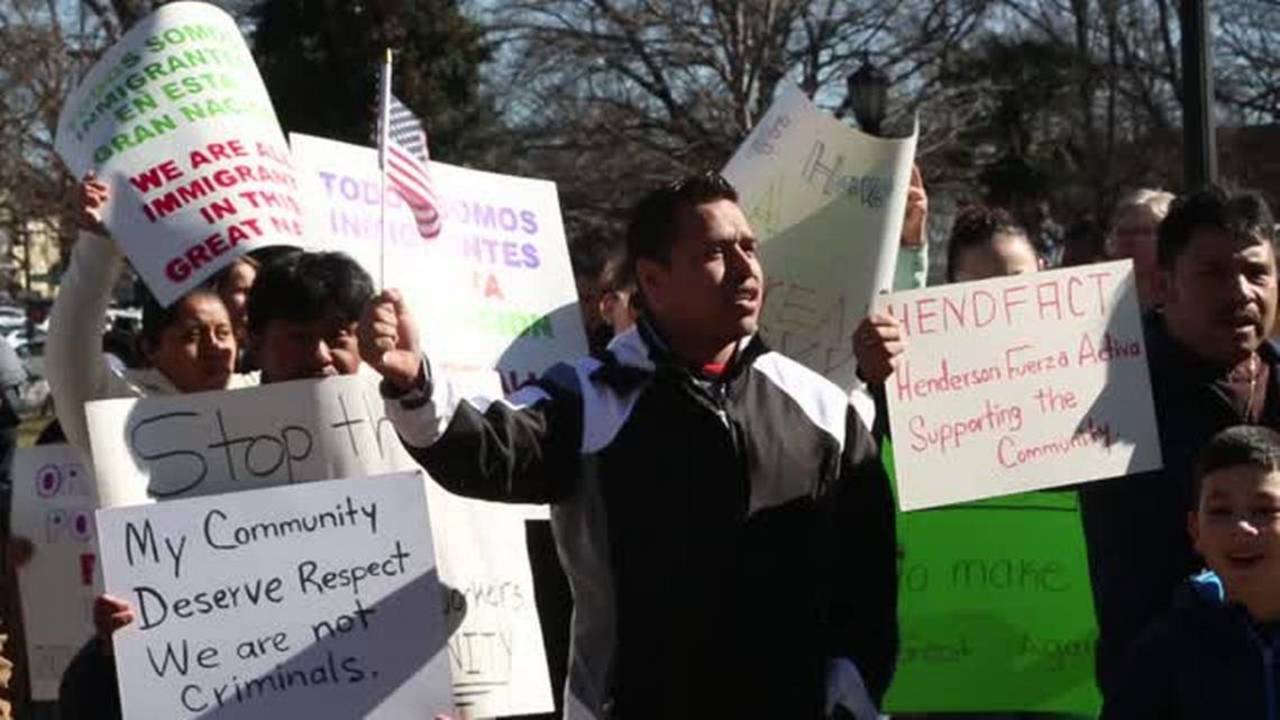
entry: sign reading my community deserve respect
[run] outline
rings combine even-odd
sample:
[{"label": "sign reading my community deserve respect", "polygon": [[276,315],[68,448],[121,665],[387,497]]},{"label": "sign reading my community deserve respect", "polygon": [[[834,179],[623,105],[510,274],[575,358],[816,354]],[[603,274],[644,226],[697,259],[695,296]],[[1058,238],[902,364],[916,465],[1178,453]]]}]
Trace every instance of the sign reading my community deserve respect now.
[{"label": "sign reading my community deserve respect", "polygon": [[917,136],[888,140],[857,131],[815,106],[799,88],[787,85],[723,170],[740,195],[740,204],[763,245],[760,250],[766,278],[766,303],[761,316],[762,329],[774,346],[847,390],[859,385],[850,339],[876,292],[891,288]]},{"label": "sign reading my community deserve respect", "polygon": [[215,6],[195,1],[166,4],[142,20],[102,57],[62,106],[55,142],[56,150],[76,177],[92,170],[111,186],[112,196],[106,209],[105,224],[158,300],[167,305],[240,254],[256,247],[273,244],[300,244],[304,220],[289,152],[253,58],[233,19]]},{"label": "sign reading my community deserve respect", "polygon": [[885,383],[895,450],[900,504],[905,511],[1158,469],[1161,461],[1144,341],[1130,261],[1122,261],[892,294],[877,299],[876,307],[898,319],[908,346],[900,366]]},{"label": "sign reading my community deserve respect", "polygon": [[[98,491],[103,506],[117,506],[248,490],[337,477],[352,477],[419,468],[406,452],[388,419],[373,376],[358,375],[266,385],[251,389],[160,397],[96,401],[86,405]],[[546,712],[553,708],[520,507],[469,501],[447,493],[431,481],[428,489],[435,548],[445,593],[422,611],[440,610],[450,631],[447,641],[458,705],[478,717]],[[465,393],[494,397],[499,391],[492,372],[480,377],[454,373],[454,381],[475,380],[477,385]]]},{"label": "sign reading my community deserve respect", "polygon": [[131,719],[335,717],[402,719],[429,717],[453,708],[443,615],[431,611],[440,598],[422,474],[404,473],[352,480],[338,480],[99,511],[97,515],[106,591],[132,603],[137,621],[112,636],[124,716]]},{"label": "sign reading my community deserve respect", "polygon": [[29,540],[35,549],[30,561],[16,570],[22,606],[23,632],[32,696],[36,700],[57,700],[61,676],[76,653],[93,634],[92,603],[102,586],[97,557],[92,476],[77,450],[68,445],[49,445],[15,450],[12,464],[13,498],[12,534]]}]

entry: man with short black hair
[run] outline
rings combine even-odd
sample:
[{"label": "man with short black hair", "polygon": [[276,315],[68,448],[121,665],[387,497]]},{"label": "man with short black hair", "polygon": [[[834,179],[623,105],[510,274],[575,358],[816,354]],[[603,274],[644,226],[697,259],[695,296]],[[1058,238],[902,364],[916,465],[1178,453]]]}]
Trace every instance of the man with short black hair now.
[{"label": "man with short black hair", "polygon": [[1218,432],[1233,425],[1252,424],[1280,428],[1280,347],[1265,338],[1276,317],[1277,276],[1274,222],[1263,198],[1253,193],[1230,194],[1215,187],[1177,199],[1159,227],[1157,252],[1164,309],[1146,316],[1145,336],[1164,466],[1164,470],[1086,485],[1080,494],[1099,628],[1098,677],[1104,696],[1111,693],[1124,655],[1144,627],[1165,612],[1177,586],[1202,566],[1186,534],[1186,515],[1192,508],[1192,473],[1194,455]]},{"label": "man with short black hair", "polygon": [[383,376],[388,413],[409,450],[440,484],[461,495],[505,502],[552,503],[552,520],[575,600],[572,653],[565,691],[565,718],[773,718],[872,717],[891,680],[897,648],[895,538],[891,490],[869,433],[839,387],[767,347],[756,334],[764,288],[757,243],[732,187],[715,172],[684,179],[650,193],[634,210],[627,235],[629,264],[640,292],[639,324],[616,338],[602,356],[559,365],[503,402],[466,401],[423,355],[401,295],[387,290],[370,305],[360,329],[361,353]]},{"label": "man with short black hair", "polygon": [[255,361],[261,369],[263,383],[353,374],[359,369],[360,360],[355,328],[365,305],[373,295],[372,279],[352,258],[340,252],[310,252],[296,251],[277,257],[261,268],[249,293],[247,304],[248,330]]}]

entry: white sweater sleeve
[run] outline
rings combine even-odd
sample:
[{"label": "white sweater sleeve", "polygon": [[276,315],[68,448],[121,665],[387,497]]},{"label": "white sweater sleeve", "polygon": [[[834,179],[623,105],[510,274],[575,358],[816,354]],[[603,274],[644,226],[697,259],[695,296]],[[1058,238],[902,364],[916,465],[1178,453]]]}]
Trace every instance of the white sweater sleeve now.
[{"label": "white sweater sleeve", "polygon": [[90,450],[84,404],[89,401],[108,398],[139,396],[136,388],[108,366],[101,352],[101,339],[111,292],[121,272],[123,260],[113,241],[98,234],[82,232],[73,248],[71,260],[63,276],[51,311],[46,349],[46,370],[58,417],[69,443],[89,456]]}]

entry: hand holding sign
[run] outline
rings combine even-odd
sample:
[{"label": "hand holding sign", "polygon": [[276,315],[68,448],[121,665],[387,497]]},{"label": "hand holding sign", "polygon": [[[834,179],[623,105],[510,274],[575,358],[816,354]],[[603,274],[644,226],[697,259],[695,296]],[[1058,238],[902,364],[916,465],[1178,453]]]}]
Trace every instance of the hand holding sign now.
[{"label": "hand holding sign", "polygon": [[130,604],[126,601],[110,595],[102,594],[95,599],[93,607],[93,616],[95,629],[98,637],[102,642],[104,649],[109,655],[112,647],[111,642],[112,636],[116,631],[133,623],[135,619],[135,614]]},{"label": "hand holding sign", "polygon": [[854,352],[860,376],[868,383],[883,383],[901,363],[906,347],[900,324],[893,316],[883,313],[874,313],[861,322],[854,336]]},{"label": "hand holding sign", "polygon": [[423,362],[414,321],[401,293],[393,288],[383,291],[370,302],[361,320],[359,330],[360,351],[364,360],[396,387],[404,391],[412,389],[423,371]]},{"label": "hand holding sign", "polygon": [[103,213],[110,196],[109,186],[97,179],[94,173],[90,172],[85,174],[80,186],[80,192],[81,224],[86,230],[105,235],[105,228],[103,224]]}]

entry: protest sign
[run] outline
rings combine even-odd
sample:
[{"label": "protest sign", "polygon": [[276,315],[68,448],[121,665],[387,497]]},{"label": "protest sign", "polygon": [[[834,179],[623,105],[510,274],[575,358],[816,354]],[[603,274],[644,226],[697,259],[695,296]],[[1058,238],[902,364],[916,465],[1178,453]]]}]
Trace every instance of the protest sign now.
[{"label": "protest sign", "polygon": [[[1075,492],[1041,491],[898,515],[897,528],[902,554],[899,599],[900,652],[894,680],[883,704],[889,713],[962,712],[1033,712],[1096,715],[1101,701],[1093,678],[1097,635],[1084,540]],[[893,476],[893,446],[886,443],[882,457]]]},{"label": "protest sign", "polygon": [[265,385],[251,389],[155,397],[102,400],[85,404],[99,500],[102,507],[136,504],[158,499],[204,495],[331,478],[360,476],[405,469],[409,464],[371,376],[357,375]]},{"label": "protest sign", "polygon": [[62,106],[55,142],[56,150],[76,177],[92,170],[111,186],[112,194],[103,222],[159,301],[166,306],[238,255],[258,246],[299,243],[304,236],[303,216],[289,152],[253,58],[232,18],[214,6],[194,1],[166,4],[134,25],[102,58]]},{"label": "protest sign", "polygon": [[73,657],[93,634],[92,601],[103,588],[97,562],[92,476],[76,450],[68,445],[49,445],[15,450],[12,467],[13,496],[11,533],[30,540],[35,548],[31,561],[18,569],[17,576],[23,612],[24,635],[32,696],[36,700],[57,700],[61,676]]},{"label": "protest sign", "polygon": [[375,149],[295,133],[290,136],[293,153],[307,195],[313,241],[353,255],[375,278],[385,266],[384,285],[405,291],[434,366],[451,370],[499,370],[507,392],[535,377],[556,362],[584,355],[587,349],[555,184],[548,181],[483,172],[432,161],[431,172],[442,199],[443,218],[440,236],[428,241],[418,235],[411,211],[393,191],[387,190],[385,263],[380,261],[381,183]]},{"label": "protest sign", "polygon": [[443,616],[432,611],[441,598],[421,473],[404,473],[352,480],[339,480],[104,510],[97,515],[106,591],[132,603],[137,620],[112,636],[124,718],[268,718],[316,716],[417,719],[453,709]]},{"label": "protest sign", "polygon": [[891,428],[895,441],[900,507],[910,510],[1158,469],[1161,461],[1144,343],[1131,263],[1123,261],[897,293],[878,298],[876,306],[900,322],[907,346],[902,363],[885,384]]},{"label": "protest sign", "polygon": [[917,135],[902,139],[882,139],[854,130],[815,106],[797,87],[787,86],[722,171],[740,194],[740,203],[760,241],[766,280],[766,300],[761,319],[761,328],[774,347],[848,390],[858,385],[851,338],[876,292],[891,288]]},{"label": "protest sign", "polygon": [[[406,453],[385,412],[373,376],[354,376],[274,384],[244,390],[93,402],[85,405],[101,503],[108,507],[266,487],[336,477],[355,477],[419,467]],[[439,571],[447,593],[441,602],[451,635],[448,642],[458,704],[478,716],[546,712],[553,707],[523,530],[524,511],[517,507],[475,502],[449,495],[432,482],[427,486]],[[473,383],[469,394],[492,397],[499,392],[494,374],[456,374],[454,380]]]}]

